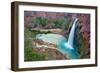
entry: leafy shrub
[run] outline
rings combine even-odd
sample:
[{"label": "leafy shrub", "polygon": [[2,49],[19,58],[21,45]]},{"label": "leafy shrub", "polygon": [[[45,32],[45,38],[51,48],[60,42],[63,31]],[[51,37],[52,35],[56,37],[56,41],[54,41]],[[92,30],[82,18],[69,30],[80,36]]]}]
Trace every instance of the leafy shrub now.
[{"label": "leafy shrub", "polygon": [[40,26],[44,26],[48,24],[48,20],[46,18],[42,17],[37,17],[34,21],[33,19],[33,23],[38,24]]},{"label": "leafy shrub", "polygon": [[32,44],[32,40],[36,38],[35,37],[37,33],[34,33],[30,31],[26,28],[24,30],[24,60],[27,61],[35,61],[44,60],[44,56],[42,55],[40,55],[34,51],[33,52]]},{"label": "leafy shrub", "polygon": [[68,29],[69,25],[70,24],[68,20],[64,18],[56,20],[53,21],[53,23],[55,28],[60,28],[64,30]]}]

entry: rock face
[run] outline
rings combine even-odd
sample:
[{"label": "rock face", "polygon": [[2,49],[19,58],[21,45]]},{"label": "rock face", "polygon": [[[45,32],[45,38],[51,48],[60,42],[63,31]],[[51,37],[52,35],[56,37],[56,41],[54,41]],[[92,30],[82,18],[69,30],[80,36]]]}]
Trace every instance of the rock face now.
[{"label": "rock face", "polygon": [[86,54],[90,53],[90,15],[80,14],[82,15],[77,16],[79,17],[80,27],[80,31],[84,40],[85,47],[86,51]]},{"label": "rock face", "polygon": [[56,45],[47,43],[41,40],[34,40],[32,41],[33,47],[33,51],[37,52],[38,54],[43,55],[45,56],[45,60],[57,60],[66,59],[65,56],[58,51],[57,52],[57,48]]},{"label": "rock face", "polygon": [[25,27],[29,27],[32,21],[35,19],[34,12],[26,11],[24,13],[24,19],[25,23],[24,21]]}]

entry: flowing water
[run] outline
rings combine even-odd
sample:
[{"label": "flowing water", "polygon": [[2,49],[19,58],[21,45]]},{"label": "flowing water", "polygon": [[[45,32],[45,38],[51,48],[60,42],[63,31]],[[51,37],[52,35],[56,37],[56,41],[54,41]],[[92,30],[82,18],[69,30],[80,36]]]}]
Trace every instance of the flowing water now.
[{"label": "flowing water", "polygon": [[75,19],[72,26],[69,34],[68,41],[66,42],[63,41],[59,43],[58,48],[58,50],[64,54],[67,58],[72,59],[78,59],[79,57],[79,55],[77,51],[76,52],[76,48],[74,48],[74,43],[73,45],[74,41],[74,39],[75,35],[74,37],[75,33],[76,23],[78,19]]},{"label": "flowing water", "polygon": [[75,21],[74,21],[71,29],[70,32],[68,39],[68,45],[69,43],[72,47],[73,45],[75,35],[74,37],[75,34],[75,31],[76,23],[78,20],[79,19],[75,19]]}]

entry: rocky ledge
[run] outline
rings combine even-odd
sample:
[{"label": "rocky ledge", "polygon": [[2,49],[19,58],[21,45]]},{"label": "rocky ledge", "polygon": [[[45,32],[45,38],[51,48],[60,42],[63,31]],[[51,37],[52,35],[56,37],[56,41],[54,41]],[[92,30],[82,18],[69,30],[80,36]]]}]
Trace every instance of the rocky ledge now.
[{"label": "rocky ledge", "polygon": [[45,42],[41,40],[33,40],[32,43],[33,47],[33,51],[37,52],[39,54],[44,56],[46,60],[62,60],[67,58],[61,53],[57,50],[57,46],[53,44]]}]

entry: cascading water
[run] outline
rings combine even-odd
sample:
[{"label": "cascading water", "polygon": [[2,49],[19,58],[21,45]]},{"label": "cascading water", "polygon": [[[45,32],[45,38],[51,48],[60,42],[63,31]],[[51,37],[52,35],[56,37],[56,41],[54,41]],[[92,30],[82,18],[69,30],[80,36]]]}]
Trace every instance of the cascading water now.
[{"label": "cascading water", "polygon": [[38,34],[36,37],[36,38],[44,41],[50,43],[57,45],[58,50],[57,48],[57,50],[66,56],[66,58],[73,59],[78,59],[79,57],[79,55],[77,51],[76,52],[76,48],[74,48],[74,43],[73,45],[74,39],[75,35],[74,37],[75,33],[76,23],[78,21],[77,17],[74,21],[72,26],[70,32],[68,39],[68,42],[64,36],[57,34],[49,34],[51,33],[47,34]]},{"label": "cascading water", "polygon": [[76,23],[78,21],[77,17],[74,21],[72,26],[70,32],[68,39],[68,41],[67,42],[63,42],[63,41],[59,43],[58,48],[59,51],[63,53],[63,54],[67,56],[67,58],[72,59],[78,59],[79,57],[79,55],[77,51],[76,52],[76,48],[74,48],[74,43],[73,45],[74,41],[74,39],[75,35],[74,37],[75,33]]},{"label": "cascading water", "polygon": [[75,21],[74,21],[71,29],[70,32],[68,39],[68,45],[69,43],[72,47],[73,45],[75,32],[76,23],[78,20],[79,19],[75,19]]}]

